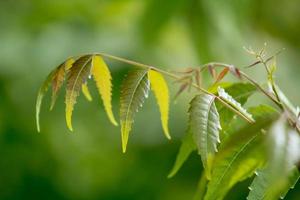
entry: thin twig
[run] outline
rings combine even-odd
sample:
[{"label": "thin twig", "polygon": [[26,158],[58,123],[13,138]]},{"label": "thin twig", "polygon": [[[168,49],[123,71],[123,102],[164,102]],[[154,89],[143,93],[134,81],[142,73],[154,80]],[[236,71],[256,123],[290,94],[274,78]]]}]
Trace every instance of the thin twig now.
[{"label": "thin twig", "polygon": [[[159,72],[174,79],[176,79],[178,80],[182,78],[179,76],[169,72],[156,67],[144,64],[134,61],[107,54],[103,53],[97,53],[97,55],[98,55],[115,60],[116,60],[129,64],[146,69],[151,69],[155,71]],[[191,85],[198,90],[203,93],[213,96],[219,101],[226,107],[248,122],[250,123],[254,123],[254,121],[246,116],[245,116],[237,110],[231,106],[218,96],[208,91],[194,83],[191,84]]]}]

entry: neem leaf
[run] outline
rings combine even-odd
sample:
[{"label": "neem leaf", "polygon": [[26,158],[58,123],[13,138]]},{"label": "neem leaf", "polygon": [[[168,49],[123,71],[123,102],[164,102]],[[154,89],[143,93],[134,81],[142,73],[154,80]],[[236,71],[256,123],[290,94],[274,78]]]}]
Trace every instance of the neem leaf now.
[{"label": "neem leaf", "polygon": [[92,101],[92,97],[88,88],[87,83],[87,82],[83,84],[82,87],[82,92],[88,101]]},{"label": "neem leaf", "polygon": [[134,120],[134,115],[143,104],[145,99],[148,95],[150,84],[147,74],[148,74],[148,70],[140,69],[138,70],[131,71],[125,79],[123,83],[121,88],[120,103],[120,117],[121,127],[122,145],[122,149],[125,154],[126,148],[130,131]]},{"label": "neem leaf", "polygon": [[111,80],[112,78],[109,69],[104,61],[101,56],[94,55],[92,59],[92,74],[97,86],[99,93],[100,94],[103,101],[104,107],[108,117],[113,125],[117,126],[118,124],[116,121],[112,111],[111,97],[112,95],[112,85]]},{"label": "neem leaf", "polygon": [[72,121],[71,121],[73,109],[76,102],[77,97],[78,97],[83,84],[85,83],[90,73],[92,56],[90,55],[86,55],[79,58],[75,61],[73,65],[70,69],[67,77],[67,81],[66,96],[65,100],[66,106],[66,120],[68,128],[72,131],[73,130],[72,125]]},{"label": "neem leaf", "polygon": [[197,147],[194,141],[192,133],[189,131],[187,131],[187,132],[182,140],[182,144],[181,145],[178,153],[176,159],[175,163],[173,167],[168,176],[168,178],[171,178],[176,175],[176,174],[188,158],[191,153],[197,149]]},{"label": "neem leaf", "polygon": [[214,160],[212,171],[212,177],[207,187],[207,192],[204,200],[223,199],[227,193],[236,183],[245,179],[253,175],[256,169],[264,164],[265,160],[265,156],[262,153],[264,138],[264,134],[260,131],[264,128],[267,128],[272,122],[274,118],[274,112],[270,110],[270,112],[263,116],[260,115],[261,106],[251,110],[255,117],[256,123],[252,124],[248,124],[238,129],[235,133],[231,134],[229,138],[220,145],[219,151]]},{"label": "neem leaf", "polygon": [[148,73],[148,77],[150,82],[151,88],[155,95],[158,103],[161,115],[161,119],[162,125],[165,135],[168,139],[171,139],[168,128],[169,107],[169,90],[166,82],[164,78],[160,73],[153,70],[149,70]]},{"label": "neem leaf", "polygon": [[[217,93],[217,87],[214,87],[218,85],[218,86],[222,85],[228,92],[230,94],[243,105],[252,94],[256,91],[256,89],[253,85],[246,83],[236,83],[232,84],[226,83],[219,83],[209,90],[211,91],[209,92],[216,93]],[[181,167],[187,159],[191,153],[197,149],[196,144],[193,140],[193,137],[189,129],[188,130],[185,136],[182,140],[182,141],[179,152],[177,155],[176,161],[168,177],[173,177]],[[224,131],[228,128],[225,128],[230,125],[234,115],[234,113],[223,106],[220,102],[216,101],[217,110],[218,110],[220,117],[222,131]]]},{"label": "neem leaf", "polygon": [[[253,95],[256,90],[256,89],[252,84],[246,83],[236,83],[229,85],[224,85],[226,86],[221,85],[222,88],[225,88],[226,92],[233,98],[243,106],[247,101],[250,96]],[[218,110],[220,117],[221,124],[223,131],[226,131],[232,120],[235,114],[230,110],[218,101],[216,101],[217,110]],[[216,89],[212,89],[216,94],[217,92],[217,87]]]},{"label": "neem leaf", "polygon": [[40,110],[43,98],[46,92],[47,92],[52,80],[54,75],[56,71],[56,69],[54,70],[49,74],[44,82],[40,88],[37,96],[36,105],[36,119],[37,131],[40,132],[40,127],[39,118]]},{"label": "neem leaf", "polygon": [[55,104],[57,97],[59,91],[62,86],[67,72],[72,66],[74,62],[74,59],[72,58],[70,58],[60,65],[59,65],[55,71],[52,81],[52,98],[51,103],[50,110],[52,110]]},{"label": "neem leaf", "polygon": [[246,109],[242,107],[241,103],[238,102],[222,88],[220,87],[218,87],[218,93],[219,97],[225,101],[231,106],[238,111],[247,118],[253,120],[254,120],[251,114],[247,112],[247,110]]},{"label": "neem leaf", "polygon": [[201,94],[194,97],[190,104],[189,114],[190,114],[189,122],[190,130],[193,135],[194,140],[198,148],[198,152],[201,156],[202,161],[206,174],[207,178],[210,179],[211,173],[211,167],[212,161],[214,156],[217,151],[217,144],[220,143],[219,135],[219,131],[221,128],[219,115],[214,102],[215,98],[214,96],[206,94]]},{"label": "neem leaf", "polygon": [[300,136],[293,130],[288,130],[286,121],[282,116],[278,121],[274,123],[269,132],[267,136],[266,142],[266,146],[268,150],[268,158],[266,167],[258,172],[253,182],[250,187],[250,191],[248,199],[253,200],[258,200],[262,199],[271,200],[280,198],[284,198],[285,195],[291,187],[293,187],[299,178],[299,173],[295,166],[300,160]]}]

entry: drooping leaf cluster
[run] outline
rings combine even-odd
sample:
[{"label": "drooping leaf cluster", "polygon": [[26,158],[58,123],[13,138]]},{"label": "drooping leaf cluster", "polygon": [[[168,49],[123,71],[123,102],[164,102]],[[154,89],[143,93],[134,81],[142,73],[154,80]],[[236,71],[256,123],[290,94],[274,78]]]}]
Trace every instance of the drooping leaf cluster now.
[{"label": "drooping leaf cluster", "polygon": [[[60,65],[50,73],[40,89],[38,94],[36,106],[36,118],[38,131],[40,131],[39,117],[41,104],[44,96],[47,91],[49,86],[52,85],[52,96],[51,109],[53,108],[60,89],[66,80],[66,93],[65,97],[66,111],[66,122],[69,129],[73,132],[72,121],[72,114],[76,100],[81,91],[90,102],[92,98],[87,85],[88,79],[93,78],[103,102],[104,108],[110,121],[113,125],[118,126],[118,124],[114,116],[112,108],[112,77],[109,69],[102,57],[102,56],[95,54],[89,54],[76,58],[70,58]],[[120,118],[122,142],[122,148],[125,153],[129,135],[134,119],[134,115],[143,104],[148,95],[150,87],[156,97],[161,115],[162,128],[167,138],[171,138],[169,133],[168,126],[169,104],[169,92],[167,84],[162,74],[150,68],[131,70],[124,80],[121,88],[120,103]]]},{"label": "drooping leaf cluster", "polygon": [[[267,91],[243,72],[234,66],[220,63],[212,63],[205,65],[201,68],[189,68],[182,72],[180,76],[153,67],[106,54],[90,54],[75,58],[69,58],[50,73],[39,91],[36,106],[36,116],[38,132],[40,131],[39,116],[42,100],[50,85],[52,85],[52,99],[50,109],[54,106],[59,92],[65,81],[66,85],[65,101],[66,105],[66,121],[68,128],[72,131],[72,115],[76,100],[81,91],[89,102],[93,99],[88,88],[88,79],[93,78],[103,102],[104,108],[111,123],[116,126],[120,123],[121,128],[122,150],[125,152],[136,114],[152,90],[156,98],[160,112],[163,132],[167,138],[171,139],[168,126],[169,116],[169,89],[163,75],[168,75],[181,85],[175,97],[176,97],[188,88],[196,88],[197,92],[190,102],[188,124],[174,166],[167,177],[171,178],[177,173],[193,151],[197,151],[203,165],[203,173],[196,197],[205,200],[219,200],[224,199],[226,195],[236,184],[249,178],[254,178],[249,188],[248,200],[259,200],[263,199],[272,200],[283,198],[286,194],[296,183],[300,177],[299,169],[300,159],[300,108],[295,108],[275,83],[273,75],[276,67],[267,64],[273,57],[263,60],[264,49],[258,53],[252,52],[259,60],[248,66],[253,67],[259,64],[263,64],[267,70],[269,87]],[[121,85],[120,100],[119,123],[115,119],[112,108],[112,77],[109,69],[102,57],[110,58],[140,67],[129,72]],[[258,90],[270,99],[278,106],[279,110],[267,105],[259,104],[246,108],[246,102]],[[214,79],[207,91],[202,85],[201,74],[206,68]],[[234,83],[222,82],[229,72],[241,82]],[[217,67],[223,68],[218,72]],[[247,84],[243,79],[249,80]]]}]

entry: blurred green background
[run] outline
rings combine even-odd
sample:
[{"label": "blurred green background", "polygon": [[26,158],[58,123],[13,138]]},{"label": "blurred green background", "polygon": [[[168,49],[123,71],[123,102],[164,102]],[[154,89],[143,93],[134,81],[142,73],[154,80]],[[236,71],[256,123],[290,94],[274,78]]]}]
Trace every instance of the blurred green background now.
[{"label": "blurred green background", "polygon": [[[190,95],[181,96],[176,103],[171,103],[170,128],[173,140],[168,142],[163,135],[159,120],[159,111],[152,95],[137,115],[126,155],[122,154],[119,129],[110,124],[105,114],[94,85],[90,84],[94,101],[90,103],[80,96],[74,112],[73,122],[75,131],[71,134],[66,128],[64,114],[64,100],[62,91],[54,111],[48,113],[49,93],[42,107],[41,120],[41,134],[37,133],[35,125],[35,100],[38,89],[42,82],[50,71],[69,56],[92,52],[104,52],[153,65],[162,66],[173,70],[205,63],[211,61],[220,61],[241,66],[249,64],[254,60],[241,47],[250,45],[259,49],[266,41],[271,54],[282,48],[287,48],[279,57],[278,62],[277,82],[295,104],[300,104],[299,82],[300,64],[300,0],[144,0],[0,0],[0,171],[0,200],[21,199],[50,199],[65,200],[70,199],[81,200],[85,199],[126,200],[160,200],[164,199],[181,200],[192,199],[202,169],[199,157],[194,153],[175,178],[167,180],[167,175],[173,163],[186,127],[186,112]],[[108,61],[114,78],[114,112],[118,114],[119,88],[123,77],[130,67],[116,62]],[[250,179],[236,186],[234,192],[228,193],[227,200],[243,199],[247,196]],[[247,71],[264,84],[263,72],[259,66]],[[300,199],[300,183],[290,192],[286,199]],[[262,100],[258,94],[250,102],[257,103]],[[171,85],[173,97],[178,86]]]}]

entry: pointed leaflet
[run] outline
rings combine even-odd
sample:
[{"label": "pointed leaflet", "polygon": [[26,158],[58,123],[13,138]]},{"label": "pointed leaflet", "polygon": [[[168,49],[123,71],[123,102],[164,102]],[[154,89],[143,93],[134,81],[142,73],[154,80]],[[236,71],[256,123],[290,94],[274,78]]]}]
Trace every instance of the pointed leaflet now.
[{"label": "pointed leaflet", "polygon": [[[188,130],[185,137],[183,138],[181,146],[174,165],[172,170],[169,175],[169,177],[170,177],[174,176],[184,163],[192,152],[197,149],[191,133],[189,131],[191,130]],[[221,85],[226,88],[229,94],[230,94],[238,101],[243,105],[247,100],[255,91],[255,87],[250,84],[244,83],[226,84],[222,83]],[[231,110],[229,110],[225,107],[221,103],[217,101],[216,104],[218,112],[219,112],[222,130],[222,132],[226,131],[228,125],[229,125],[233,118],[234,114]],[[216,93],[218,88],[214,86],[209,92]]]},{"label": "pointed leaflet", "polygon": [[293,167],[289,172],[289,173],[284,175],[287,177],[280,177],[284,179],[279,180],[275,180],[275,182],[271,183],[270,176],[270,170],[266,169],[261,170],[256,173],[256,176],[251,185],[249,188],[250,192],[247,198],[249,200],[271,200],[284,199],[289,190],[294,188],[300,177],[300,173],[296,167]]},{"label": "pointed leaflet", "polygon": [[65,100],[66,106],[66,120],[68,128],[72,131],[73,130],[72,126],[72,122],[71,120],[72,116],[73,108],[76,102],[76,98],[78,97],[83,84],[85,83],[90,73],[91,65],[91,58],[93,58],[89,55],[85,55],[76,60],[70,70],[67,77],[67,81],[66,96]]},{"label": "pointed leaflet", "polygon": [[[260,129],[266,128],[271,124],[274,118],[274,110],[268,107],[260,106],[251,110],[257,121],[255,124],[247,124],[239,129],[229,136],[231,137],[221,144],[219,148],[219,152],[216,156],[214,160],[212,172],[212,177],[207,187],[207,192],[205,198],[207,200],[223,199],[227,193],[236,183],[245,179],[253,175],[253,174],[257,168],[263,165],[265,156],[262,153],[264,137]],[[260,112],[262,108],[267,112]]]},{"label": "pointed leaflet", "polygon": [[54,103],[56,99],[57,93],[62,84],[65,75],[64,70],[65,68],[71,66],[73,63],[74,62],[72,58],[69,59],[60,65],[49,74],[43,84],[39,90],[36,103],[36,120],[37,128],[38,132],[40,132],[40,128],[39,119],[40,109],[42,102],[43,98],[49,87],[51,83],[53,84],[52,93],[52,100],[50,109],[52,109],[54,105]]},{"label": "pointed leaflet", "polygon": [[196,145],[193,139],[193,137],[190,131],[188,131],[184,137],[182,141],[182,144],[177,155],[175,163],[173,167],[168,176],[168,178],[172,178],[179,170],[183,164],[187,159],[191,153],[192,152],[197,149]]},{"label": "pointed leaflet", "polygon": [[160,109],[162,126],[166,137],[169,139],[171,139],[168,128],[168,124],[169,104],[169,92],[167,84],[164,78],[160,73],[153,70],[149,70],[148,73],[148,77],[150,82],[151,88],[153,91],[156,97],[159,108]]},{"label": "pointed leaflet", "polygon": [[214,96],[206,94],[201,94],[194,97],[190,104],[189,114],[190,114],[189,122],[190,130],[193,135],[194,140],[198,148],[198,152],[201,156],[202,162],[205,169],[207,178],[210,179],[211,166],[213,157],[217,151],[217,145],[220,141],[219,136],[219,131],[221,128],[219,115],[214,102],[215,98]]},{"label": "pointed leaflet", "polygon": [[268,134],[266,140],[266,147],[268,151],[268,161],[266,167],[258,173],[250,187],[251,189],[249,194],[248,199],[253,200],[258,200],[262,199],[271,200],[281,198],[283,198],[290,188],[293,187],[299,178],[299,173],[295,166],[300,160],[300,136],[293,130],[288,130],[286,120],[282,117],[273,125]]},{"label": "pointed leaflet", "polygon": [[108,117],[113,125],[117,126],[118,124],[115,119],[112,110],[111,100],[112,90],[112,85],[111,80],[112,78],[109,70],[107,66],[101,56],[94,55],[92,61],[92,71],[93,77],[96,83],[99,93],[100,94],[103,101],[104,107],[106,111]]},{"label": "pointed leaflet", "polygon": [[133,121],[134,115],[143,104],[145,99],[148,95],[150,84],[147,76],[148,70],[144,70],[138,69],[140,70],[135,70],[130,72],[125,79],[123,83],[121,88],[120,105],[120,116],[121,128],[122,144],[122,148],[123,152],[126,152],[126,148],[128,140],[129,134]]},{"label": "pointed leaflet", "polygon": [[88,88],[87,83],[87,82],[83,84],[82,87],[82,92],[88,101],[92,101],[92,97]]},{"label": "pointed leaflet", "polygon": [[[217,84],[217,88],[215,85],[211,89],[210,87],[210,92],[217,93],[217,89],[218,85],[225,89],[228,94],[243,106],[247,101],[250,96],[253,95],[256,90],[255,86],[251,84],[247,83],[242,83],[228,84],[220,83],[222,84]],[[228,126],[230,126],[231,121],[232,121],[235,114],[221,103],[218,101],[216,101],[216,106],[220,116],[221,125],[222,129],[222,132],[226,132]]]},{"label": "pointed leaflet", "polygon": [[40,132],[40,128],[39,119],[40,110],[43,98],[46,92],[47,92],[52,80],[54,75],[56,71],[57,70],[53,70],[47,77],[46,79],[40,88],[38,94],[36,102],[36,119],[37,131]]},{"label": "pointed leaflet", "polygon": [[252,115],[247,112],[247,110],[242,107],[241,103],[238,102],[222,88],[220,87],[218,87],[218,94],[220,98],[221,98],[233,108],[236,110],[246,118],[249,120],[253,121]]},{"label": "pointed leaflet", "polygon": [[50,110],[52,110],[55,104],[57,97],[57,95],[64,81],[67,70],[69,70],[72,66],[73,62],[74,64],[74,60],[75,59],[71,58],[67,60],[59,66],[57,68],[53,77],[52,84],[52,98],[51,103]]}]

